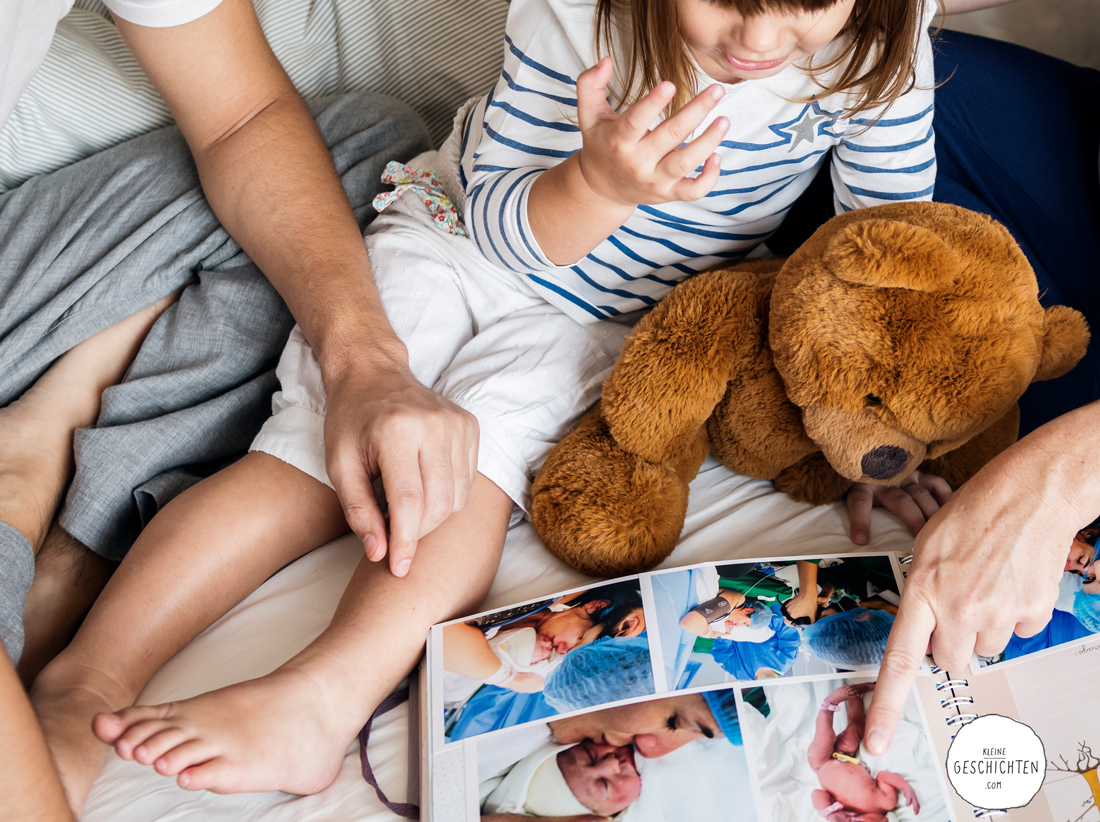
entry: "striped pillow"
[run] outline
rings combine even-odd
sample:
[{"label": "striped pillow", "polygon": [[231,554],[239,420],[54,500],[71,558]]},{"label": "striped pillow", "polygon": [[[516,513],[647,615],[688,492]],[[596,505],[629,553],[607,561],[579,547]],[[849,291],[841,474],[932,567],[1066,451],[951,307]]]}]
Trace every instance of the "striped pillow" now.
[{"label": "striped pillow", "polygon": [[[274,51],[304,98],[363,89],[382,92],[407,101],[426,121],[437,146],[448,135],[456,108],[468,97],[485,92],[496,80],[502,61],[508,0],[254,0],[261,25]],[[50,51],[0,133],[0,192],[37,174],[50,171],[129,138],[172,122],[166,107],[140,69],[99,0],[77,0],[72,11],[59,24]]]}]

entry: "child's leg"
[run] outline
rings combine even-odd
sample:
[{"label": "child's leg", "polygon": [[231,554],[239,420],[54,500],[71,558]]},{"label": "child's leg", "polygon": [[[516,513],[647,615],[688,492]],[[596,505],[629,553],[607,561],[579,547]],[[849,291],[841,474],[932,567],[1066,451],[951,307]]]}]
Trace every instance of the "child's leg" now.
[{"label": "child's leg", "polygon": [[107,748],[92,735],[92,717],[131,704],[154,672],[176,652],[288,562],[348,530],[334,491],[289,465],[267,455],[253,453],[179,496],[152,520],[97,600],[74,640],[39,676],[31,695],[71,802],[78,811],[101,766]]},{"label": "child's leg", "polygon": [[329,627],[315,642],[270,675],[179,702],[155,706],[137,706],[95,719],[96,734],[114,745],[120,756],[153,765],[162,774],[177,775],[181,787],[226,792],[278,790],[308,794],[325,788],[335,776],[349,745],[373,711],[411,669],[422,652],[428,629],[434,623],[473,611],[487,593],[497,567],[513,502],[495,484],[478,474],[466,507],[421,541],[409,575],[401,580],[391,575],[384,563],[360,562]]}]

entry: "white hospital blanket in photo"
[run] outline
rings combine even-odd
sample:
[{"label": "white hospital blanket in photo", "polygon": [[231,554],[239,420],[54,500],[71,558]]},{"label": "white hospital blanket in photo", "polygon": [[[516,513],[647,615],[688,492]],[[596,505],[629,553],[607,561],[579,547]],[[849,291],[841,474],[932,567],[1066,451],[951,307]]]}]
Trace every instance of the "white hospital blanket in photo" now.
[{"label": "white hospital blanket in photo", "polygon": [[[771,712],[767,719],[747,705],[741,721],[747,752],[755,767],[763,804],[760,813],[761,822],[820,822],[810,798],[814,790],[820,787],[816,774],[809,766],[807,752],[814,736],[816,719],[821,703],[838,684],[837,679],[770,687],[766,688]],[[949,817],[934,752],[927,737],[915,698],[911,697],[907,702],[890,750],[885,756],[873,756],[861,746],[860,757],[874,775],[881,770],[889,770],[905,778],[914,789],[921,807],[920,815],[916,814],[899,799],[899,806],[888,815],[892,822],[947,822]],[[834,713],[834,726],[838,733],[846,724],[846,708]],[[865,705],[870,703],[870,693],[864,696]]]},{"label": "white hospital blanket in photo", "polygon": [[[309,643],[327,624],[363,550],[352,537],[343,537],[306,556],[276,574],[247,599],[173,658],[154,678],[138,700],[144,704],[179,699],[266,674]],[[670,568],[708,561],[859,551],[912,551],[912,536],[883,509],[873,509],[871,544],[858,549],[847,537],[848,516],[842,504],[817,507],[793,502],[766,482],[736,476],[710,459],[691,486],[691,501],[681,545],[661,567]],[[121,760],[109,751],[107,763],[90,795],[83,819],[89,822],[349,822],[394,822],[400,818],[386,809],[361,777],[357,746],[351,746],[335,784],[316,796],[298,797],[276,792],[231,796],[186,792],[148,768]],[[490,609],[539,598],[594,582],[549,555],[527,522],[510,529],[502,563],[484,607]],[[408,712],[403,705],[375,723],[371,740],[371,761],[376,775],[392,801],[405,801],[408,778]]]}]

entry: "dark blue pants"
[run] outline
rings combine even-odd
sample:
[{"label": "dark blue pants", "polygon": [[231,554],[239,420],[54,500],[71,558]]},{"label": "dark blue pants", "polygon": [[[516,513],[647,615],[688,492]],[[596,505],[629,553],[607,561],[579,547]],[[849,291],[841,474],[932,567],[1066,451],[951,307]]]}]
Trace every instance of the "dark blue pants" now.
[{"label": "dark blue pants", "polygon": [[[1066,304],[1082,312],[1096,335],[1100,330],[1100,71],[1079,67],[1019,46],[956,32],[944,32],[934,40],[936,77],[935,127],[938,168],[934,199],[988,214],[1009,228],[1036,271],[1042,305]],[[1100,343],[1094,343],[1081,364],[1059,379],[1034,384],[1021,399],[1021,435],[1070,410],[1100,397]],[[769,245],[777,253],[789,253],[832,214],[832,194],[826,168],[800,200]]]}]

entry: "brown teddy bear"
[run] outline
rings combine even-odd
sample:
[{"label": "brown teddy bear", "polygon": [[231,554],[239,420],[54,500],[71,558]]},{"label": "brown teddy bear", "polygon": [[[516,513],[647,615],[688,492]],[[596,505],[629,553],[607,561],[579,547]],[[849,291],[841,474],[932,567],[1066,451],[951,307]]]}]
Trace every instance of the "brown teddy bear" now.
[{"label": "brown teddy bear", "polygon": [[1069,307],[1040,307],[1034,272],[1007,230],[984,215],[946,204],[907,203],[857,210],[830,220],[789,258],[761,259],[707,272],[682,283],[634,329],[604,387],[601,403],[553,450],[533,486],[531,516],[539,535],[554,554],[586,574],[610,576],[650,569],[670,554],[683,527],[690,483],[709,451],[735,473],[768,479],[794,499],[822,505],[842,498],[854,482],[893,485],[917,468],[943,476],[956,488],[1018,437],[1018,398],[1031,383],[1065,374],[1084,355],[1089,335],[1083,315]]}]

